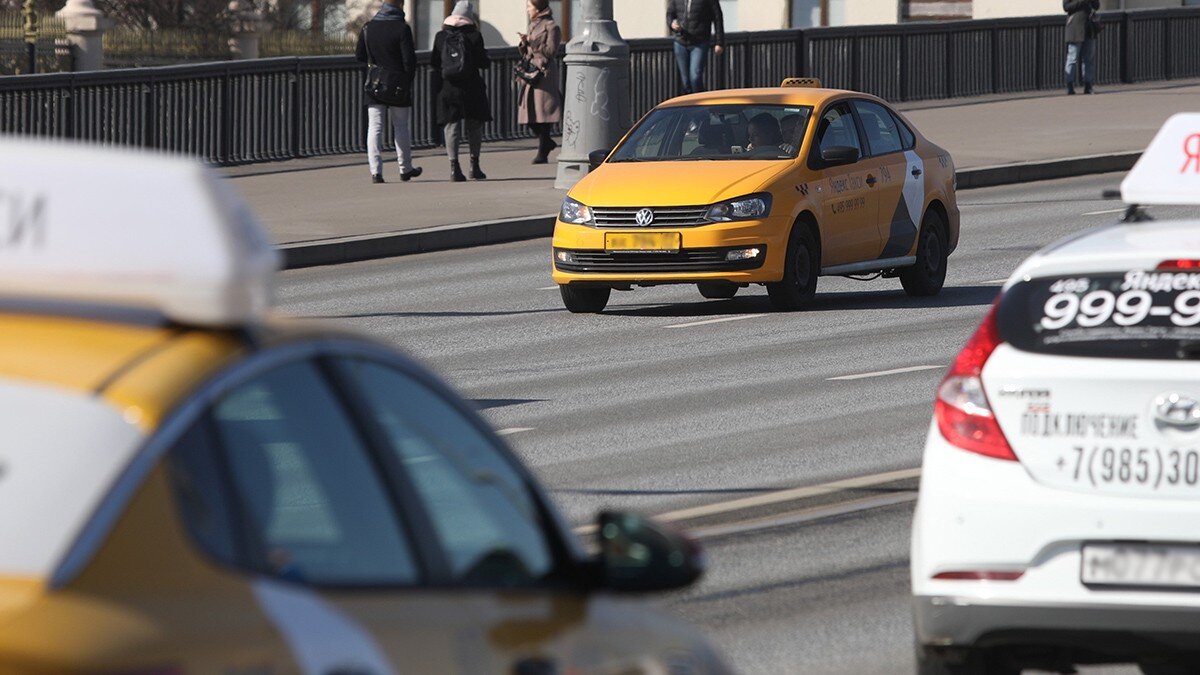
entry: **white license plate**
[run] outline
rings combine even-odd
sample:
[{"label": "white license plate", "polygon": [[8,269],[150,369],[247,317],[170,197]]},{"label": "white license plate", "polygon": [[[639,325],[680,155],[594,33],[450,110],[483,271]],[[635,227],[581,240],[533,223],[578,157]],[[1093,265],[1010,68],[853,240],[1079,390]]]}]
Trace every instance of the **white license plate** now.
[{"label": "white license plate", "polygon": [[1200,590],[1200,545],[1158,544],[1085,544],[1082,549],[1081,580],[1085,585],[1104,586],[1179,588],[1191,588]]}]

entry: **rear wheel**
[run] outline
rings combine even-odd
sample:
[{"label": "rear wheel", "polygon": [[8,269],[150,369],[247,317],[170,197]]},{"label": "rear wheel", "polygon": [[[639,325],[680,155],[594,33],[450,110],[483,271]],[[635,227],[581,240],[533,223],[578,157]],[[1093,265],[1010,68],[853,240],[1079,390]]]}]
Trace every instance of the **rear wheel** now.
[{"label": "rear wheel", "polygon": [[704,298],[711,299],[730,299],[734,297],[740,288],[734,283],[723,281],[706,281],[697,283],[699,292]]},{"label": "rear wheel", "polygon": [[917,249],[916,264],[902,271],[899,276],[903,287],[910,296],[920,297],[937,295],[943,287],[947,269],[948,255],[948,247],[945,234],[945,226],[937,211],[929,210],[923,219]]},{"label": "rear wheel", "polygon": [[565,308],[572,313],[599,313],[606,307],[612,289],[607,287],[596,287],[582,286],[560,285],[560,292]]},{"label": "rear wheel", "polygon": [[994,654],[990,654],[978,649],[960,649],[950,653],[926,648],[918,644],[915,649],[917,675],[1019,675],[1021,669],[1008,666]]},{"label": "rear wheel", "polygon": [[770,300],[775,309],[783,311],[793,311],[801,309],[808,305],[814,297],[819,273],[819,253],[812,235],[805,223],[799,222],[793,227],[786,254],[784,276],[781,281],[766,284]]}]

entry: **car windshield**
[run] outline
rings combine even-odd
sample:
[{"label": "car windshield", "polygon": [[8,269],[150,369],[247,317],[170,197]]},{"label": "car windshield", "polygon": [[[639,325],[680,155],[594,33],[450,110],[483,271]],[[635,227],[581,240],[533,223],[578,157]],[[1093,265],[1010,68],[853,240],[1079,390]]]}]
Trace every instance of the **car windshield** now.
[{"label": "car windshield", "polygon": [[610,162],[678,161],[703,160],[788,160],[796,157],[812,111],[811,107],[775,105],[710,105],[658,108],[642,120],[611,157]]}]

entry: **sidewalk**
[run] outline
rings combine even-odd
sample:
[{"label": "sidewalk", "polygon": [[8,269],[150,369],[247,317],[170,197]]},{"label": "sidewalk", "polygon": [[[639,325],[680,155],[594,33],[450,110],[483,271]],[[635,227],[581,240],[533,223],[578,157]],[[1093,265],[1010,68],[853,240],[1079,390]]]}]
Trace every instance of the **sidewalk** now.
[{"label": "sidewalk", "polygon": [[[316,264],[360,257],[349,249],[390,255],[431,248],[414,239],[385,252],[377,249],[381,234],[446,229],[441,226],[508,220],[506,239],[534,236],[546,228],[548,214],[556,213],[565,193],[554,188],[556,152],[547,166],[530,165],[535,150],[532,141],[486,144],[482,162],[488,181],[450,182],[447,160],[442,149],[418,152],[416,164],[424,168],[424,175],[407,183],[400,182],[394,160],[384,168],[387,185],[372,185],[364,156],[347,155],[232,167],[223,170],[263,220],[274,240],[288,251],[290,265]],[[960,171],[1005,165],[1022,165],[1074,158],[1141,152],[1171,113],[1200,111],[1200,82],[1193,80],[1102,88],[1097,95],[1068,97],[1056,92],[902,104],[898,106],[928,138],[950,151]],[[1077,174],[1118,170],[1133,160],[1127,157],[1114,164],[1112,159],[1091,159],[1072,163],[1068,170]],[[437,248],[493,242],[488,228],[456,228],[454,240]],[[295,258],[300,248],[320,242],[328,246],[343,241],[347,249],[312,258]],[[1007,182],[1053,177],[1022,167],[1020,172],[1006,170]]]}]

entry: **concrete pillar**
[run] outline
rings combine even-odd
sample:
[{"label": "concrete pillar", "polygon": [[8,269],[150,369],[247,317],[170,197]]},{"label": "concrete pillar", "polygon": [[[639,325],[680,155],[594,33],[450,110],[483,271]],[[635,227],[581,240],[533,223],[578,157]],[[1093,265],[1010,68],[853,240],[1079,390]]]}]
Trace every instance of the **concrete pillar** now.
[{"label": "concrete pillar", "polygon": [[104,64],[103,49],[103,34],[109,23],[100,10],[96,8],[91,0],[68,0],[67,4],[55,14],[64,20],[67,38],[74,50],[75,71],[100,70]]},{"label": "concrete pillar", "polygon": [[228,7],[230,14],[233,18],[231,23],[232,35],[228,43],[232,58],[236,60],[249,59],[255,59],[259,57],[259,39],[262,28],[262,14],[247,0],[230,0]]},{"label": "concrete pillar", "polygon": [[602,149],[611,149],[630,127],[630,48],[620,35],[617,24],[613,19],[613,0],[586,0],[584,6],[584,24],[582,32],[567,45],[564,62],[566,67],[565,110],[563,121],[563,143],[558,159],[556,188],[569,189],[588,172],[588,153]]}]

